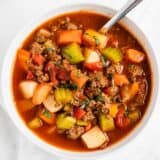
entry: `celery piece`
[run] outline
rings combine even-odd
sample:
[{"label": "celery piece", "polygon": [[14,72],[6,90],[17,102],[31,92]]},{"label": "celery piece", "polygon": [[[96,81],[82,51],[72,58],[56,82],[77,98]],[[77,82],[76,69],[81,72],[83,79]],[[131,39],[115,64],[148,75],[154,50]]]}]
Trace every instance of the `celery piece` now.
[{"label": "celery piece", "polygon": [[70,116],[67,116],[66,113],[61,113],[63,114],[59,114],[56,121],[56,125],[58,129],[64,129],[64,130],[72,128],[76,122],[76,119]]},{"label": "celery piece", "polygon": [[77,120],[76,124],[80,126],[87,126],[88,124],[88,122],[81,120]]},{"label": "celery piece", "polygon": [[99,47],[100,48],[104,48],[106,45],[108,39],[107,36],[100,33],[92,29],[87,29],[84,33],[83,40],[88,44],[92,46],[92,45],[95,46]]},{"label": "celery piece", "polygon": [[72,43],[68,45],[63,48],[62,51],[63,56],[72,64],[76,64],[81,62],[84,61],[84,57],[81,50],[80,46],[76,43]]},{"label": "celery piece", "polygon": [[121,51],[117,48],[107,47],[109,48],[105,48],[101,50],[102,55],[108,59],[114,62],[115,63],[117,63],[121,61],[123,57]]},{"label": "celery piece", "polygon": [[40,128],[43,124],[40,118],[36,117],[37,118],[32,119],[28,124],[29,127],[33,129],[35,129]]},{"label": "celery piece", "polygon": [[112,117],[108,115],[106,115],[102,113],[99,115],[99,122],[100,126],[103,131],[111,131],[115,129],[114,121]]},{"label": "celery piece", "polygon": [[128,112],[128,117],[131,121],[133,123],[140,119],[141,115],[141,112],[138,110],[134,110],[136,111],[133,111],[129,113]]},{"label": "celery piece", "polygon": [[71,102],[73,98],[72,92],[68,89],[60,88],[58,88],[56,89],[54,95],[55,93],[55,98],[57,102],[60,102],[64,104]]}]

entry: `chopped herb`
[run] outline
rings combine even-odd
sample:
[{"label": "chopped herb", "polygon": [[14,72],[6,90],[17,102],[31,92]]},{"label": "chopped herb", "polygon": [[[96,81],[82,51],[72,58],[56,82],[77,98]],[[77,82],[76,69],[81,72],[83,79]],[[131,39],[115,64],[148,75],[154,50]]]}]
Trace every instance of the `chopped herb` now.
[{"label": "chopped herb", "polygon": [[122,104],[124,105],[125,115],[126,116],[128,116],[129,113],[128,108],[126,104]]},{"label": "chopped herb", "polygon": [[115,87],[115,82],[113,78],[112,79],[111,81],[112,87]]},{"label": "chopped herb", "polygon": [[82,72],[78,69],[77,73],[77,77],[80,77],[81,73]]},{"label": "chopped herb", "polygon": [[84,109],[85,108],[88,106],[90,101],[89,100],[85,100],[81,106],[80,108]]},{"label": "chopped herb", "polygon": [[95,36],[92,37],[95,39],[96,46],[98,46],[100,43],[99,39]]},{"label": "chopped herb", "polygon": [[78,86],[77,88],[77,85],[72,83],[71,85],[70,83],[69,89],[73,90],[77,90]]},{"label": "chopped herb", "polygon": [[104,97],[101,95],[99,95],[95,97],[96,102],[97,101],[104,102]]},{"label": "chopped herb", "polygon": [[49,54],[47,53],[53,52],[54,53],[52,48],[45,48],[42,54]]},{"label": "chopped herb", "polygon": [[108,66],[106,64],[106,58],[103,56],[100,57],[103,67],[104,67]]},{"label": "chopped herb", "polygon": [[129,64],[128,67],[132,69],[134,68],[134,64]]},{"label": "chopped herb", "polygon": [[61,84],[60,87],[63,88],[73,90],[77,90],[78,86],[77,88],[77,85],[72,83],[73,84],[64,83],[66,84]]},{"label": "chopped herb", "polygon": [[113,75],[112,74],[108,74],[108,78],[111,82],[113,78]]},{"label": "chopped herb", "polygon": [[49,118],[51,118],[51,114],[48,110],[44,109],[42,114],[46,117]]},{"label": "chopped herb", "polygon": [[86,32],[83,34],[88,35],[90,35]]}]

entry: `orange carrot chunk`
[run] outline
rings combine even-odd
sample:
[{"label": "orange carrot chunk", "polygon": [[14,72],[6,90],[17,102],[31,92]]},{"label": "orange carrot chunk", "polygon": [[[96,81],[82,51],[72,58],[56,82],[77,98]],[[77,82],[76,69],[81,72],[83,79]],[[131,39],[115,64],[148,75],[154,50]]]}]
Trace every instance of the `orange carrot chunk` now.
[{"label": "orange carrot chunk", "polygon": [[42,65],[43,64],[45,60],[43,56],[41,54],[37,53],[38,54],[34,54],[32,57],[33,62],[39,65]]},{"label": "orange carrot chunk", "polygon": [[57,42],[59,45],[63,45],[75,42],[81,44],[82,42],[82,30],[62,30],[58,32],[57,35]]},{"label": "orange carrot chunk", "polygon": [[127,75],[121,74],[116,74],[115,73],[114,78],[115,85],[120,86],[122,86],[126,84],[129,84],[129,81],[127,77],[125,76]]},{"label": "orange carrot chunk", "polygon": [[31,55],[31,53],[23,49],[19,49],[18,52],[18,61],[22,69],[24,69],[26,72],[28,69],[27,61],[29,60],[29,59]]},{"label": "orange carrot chunk", "polygon": [[87,76],[80,72],[78,71],[80,70],[73,70],[70,74],[70,76],[72,80],[78,87],[78,88],[82,88],[85,84],[87,82],[88,78]]},{"label": "orange carrot chunk", "polygon": [[40,108],[38,112],[38,115],[40,119],[41,119],[48,124],[55,124],[56,117],[54,113],[49,112],[48,110],[44,108]]},{"label": "orange carrot chunk", "polygon": [[139,63],[143,61],[145,57],[144,53],[143,53],[140,51],[133,49],[128,49],[126,52],[126,59],[134,63]]}]

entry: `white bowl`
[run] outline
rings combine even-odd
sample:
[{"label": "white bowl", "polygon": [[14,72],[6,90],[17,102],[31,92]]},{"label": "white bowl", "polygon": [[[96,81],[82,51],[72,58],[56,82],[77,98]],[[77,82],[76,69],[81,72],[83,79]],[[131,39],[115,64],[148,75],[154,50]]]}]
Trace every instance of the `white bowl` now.
[{"label": "white bowl", "polygon": [[149,58],[151,63],[152,75],[152,89],[151,98],[147,111],[142,120],[140,124],[125,138],[110,147],[103,150],[88,152],[75,152],[62,149],[53,146],[44,141],[38,137],[29,129],[27,127],[22,120],[17,112],[13,98],[12,89],[12,82],[11,84],[13,68],[15,60],[16,52],[22,43],[31,32],[41,24],[47,20],[53,17],[63,13],[81,10],[93,11],[99,13],[106,15],[110,17],[117,12],[101,5],[89,4],[79,4],[77,5],[69,5],[52,10],[36,20],[26,26],[15,38],[10,46],[3,62],[3,66],[1,76],[1,90],[3,109],[4,107],[12,120],[22,133],[29,139],[34,143],[43,149],[60,157],[67,159],[89,159],[94,158],[96,159],[101,156],[105,156],[110,153],[117,152],[127,143],[133,141],[137,134],[140,134],[140,132],[146,123],[149,119],[154,108],[154,105],[157,99],[158,89],[159,84],[158,83],[158,72],[157,68],[158,68],[156,59],[152,49],[145,36],[141,30],[130,20],[128,18],[124,18],[120,23],[133,34],[144,48]]}]

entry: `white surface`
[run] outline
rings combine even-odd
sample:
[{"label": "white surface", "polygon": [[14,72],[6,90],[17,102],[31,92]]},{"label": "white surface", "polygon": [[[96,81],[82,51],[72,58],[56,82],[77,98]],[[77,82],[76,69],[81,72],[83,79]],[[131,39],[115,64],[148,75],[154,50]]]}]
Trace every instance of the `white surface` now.
[{"label": "white surface", "polygon": [[[11,41],[16,33],[28,22],[33,18],[40,15],[56,6],[67,4],[71,2],[73,3],[93,1],[94,0],[58,0],[60,1],[49,0],[0,0],[0,50],[1,56],[0,60],[2,60],[4,54]],[[24,136],[19,133],[4,111],[0,108],[0,127],[1,125],[0,134],[0,159],[7,160],[13,159],[16,160],[48,160],[52,158],[57,159],[52,155],[50,155],[29,142]],[[152,117],[147,126],[132,144],[134,150],[129,152],[126,150],[121,153],[121,156],[117,154],[113,156],[111,155],[106,158],[104,157],[103,159],[111,160],[113,159],[130,159],[139,160],[143,159],[156,160],[160,159],[159,146],[160,148],[160,141],[159,137],[160,133],[160,128],[157,121],[160,121],[160,118],[157,112],[159,112],[157,107]],[[144,0],[144,2],[131,13],[130,12],[129,17],[139,25],[148,36],[148,38],[152,45],[154,50],[157,55],[157,59],[159,58],[160,48],[159,49],[160,31],[160,22],[156,20],[160,19],[160,2],[157,0]],[[104,4],[113,8],[117,9],[124,4],[126,0],[96,0],[93,2],[100,1],[99,3]],[[136,144],[139,143],[139,145]]]}]

